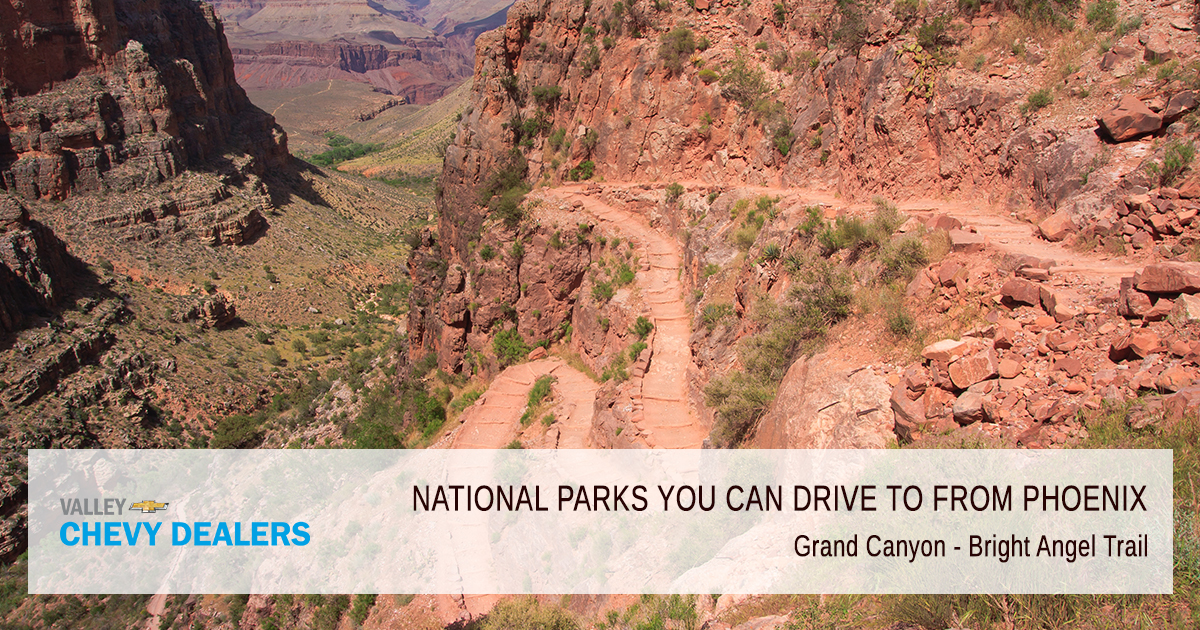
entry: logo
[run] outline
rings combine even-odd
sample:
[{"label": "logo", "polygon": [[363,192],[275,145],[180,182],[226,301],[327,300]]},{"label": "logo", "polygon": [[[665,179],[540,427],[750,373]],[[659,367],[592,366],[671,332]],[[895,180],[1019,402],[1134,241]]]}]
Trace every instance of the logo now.
[{"label": "logo", "polygon": [[159,511],[166,511],[167,507],[170,503],[161,503],[150,500],[145,500],[140,502],[131,504],[130,507],[131,510],[140,510],[144,514],[153,514]]}]

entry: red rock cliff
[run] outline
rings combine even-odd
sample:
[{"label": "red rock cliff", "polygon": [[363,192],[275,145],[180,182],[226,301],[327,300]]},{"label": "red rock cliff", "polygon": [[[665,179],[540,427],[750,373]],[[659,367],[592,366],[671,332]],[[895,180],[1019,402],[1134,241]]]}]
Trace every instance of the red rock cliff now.
[{"label": "red rock cliff", "polygon": [[252,171],[283,163],[287,156],[286,137],[270,116],[254,107],[236,82],[232,58],[219,22],[210,6],[186,0],[99,0],[79,3],[63,0],[0,5],[0,174],[0,188],[28,199],[47,198],[62,199],[75,192],[112,188],[125,191],[139,184],[172,178],[188,167],[205,163],[231,150],[253,156]]}]

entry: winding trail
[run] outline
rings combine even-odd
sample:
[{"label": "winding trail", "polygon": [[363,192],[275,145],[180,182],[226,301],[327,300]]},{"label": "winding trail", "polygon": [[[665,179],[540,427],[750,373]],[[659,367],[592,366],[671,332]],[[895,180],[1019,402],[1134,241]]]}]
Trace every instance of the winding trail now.
[{"label": "winding trail", "polygon": [[502,448],[517,438],[521,431],[520,418],[525,408],[529,392],[537,378],[549,374],[557,379],[552,388],[556,396],[562,400],[562,414],[557,418],[560,432],[558,448],[586,448],[593,414],[593,403],[599,386],[583,374],[556,358],[549,358],[512,366],[501,372],[475,405],[466,409],[460,418],[461,425],[435,446],[459,449],[491,449]]},{"label": "winding trail", "polygon": [[651,362],[643,380],[644,419],[639,426],[652,448],[700,448],[708,433],[689,404],[687,392],[687,372],[694,366],[689,342],[691,317],[686,308],[679,278],[681,256],[678,244],[650,226],[642,216],[616,208],[584,192],[585,186],[575,185],[548,191],[545,196],[579,204],[584,211],[611,226],[636,242],[648,262],[648,268],[639,272],[635,280],[641,290],[656,328]]}]

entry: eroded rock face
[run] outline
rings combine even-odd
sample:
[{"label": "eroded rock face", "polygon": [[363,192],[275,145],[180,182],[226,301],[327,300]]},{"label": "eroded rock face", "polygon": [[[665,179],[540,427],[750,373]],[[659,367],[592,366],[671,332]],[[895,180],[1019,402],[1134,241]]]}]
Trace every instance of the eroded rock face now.
[{"label": "eroded rock face", "polygon": [[[0,188],[25,199],[63,199],[74,193],[104,190],[123,191],[177,177],[184,169],[218,159],[231,148],[254,157],[245,167],[251,173],[282,165],[287,158],[286,138],[270,116],[253,106],[236,82],[231,57],[219,22],[209,5],[181,0],[112,0],[83,4],[59,0],[14,5],[0,25],[0,44],[6,52],[0,62]],[[46,36],[24,37],[32,28],[46,31]]]}]

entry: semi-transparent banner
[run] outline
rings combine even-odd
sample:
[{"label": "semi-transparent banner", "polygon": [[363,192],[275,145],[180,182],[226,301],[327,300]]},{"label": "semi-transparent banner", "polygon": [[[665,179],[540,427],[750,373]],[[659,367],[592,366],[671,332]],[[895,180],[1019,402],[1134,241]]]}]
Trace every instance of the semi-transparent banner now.
[{"label": "semi-transparent banner", "polygon": [[29,452],[29,589],[31,593],[463,593],[608,594],[621,593],[1172,593],[1172,452],[1143,450],[1052,451],[940,450],[830,451],[778,450],[483,450],[368,451],[354,450],[140,450],[86,451],[34,450]]}]

